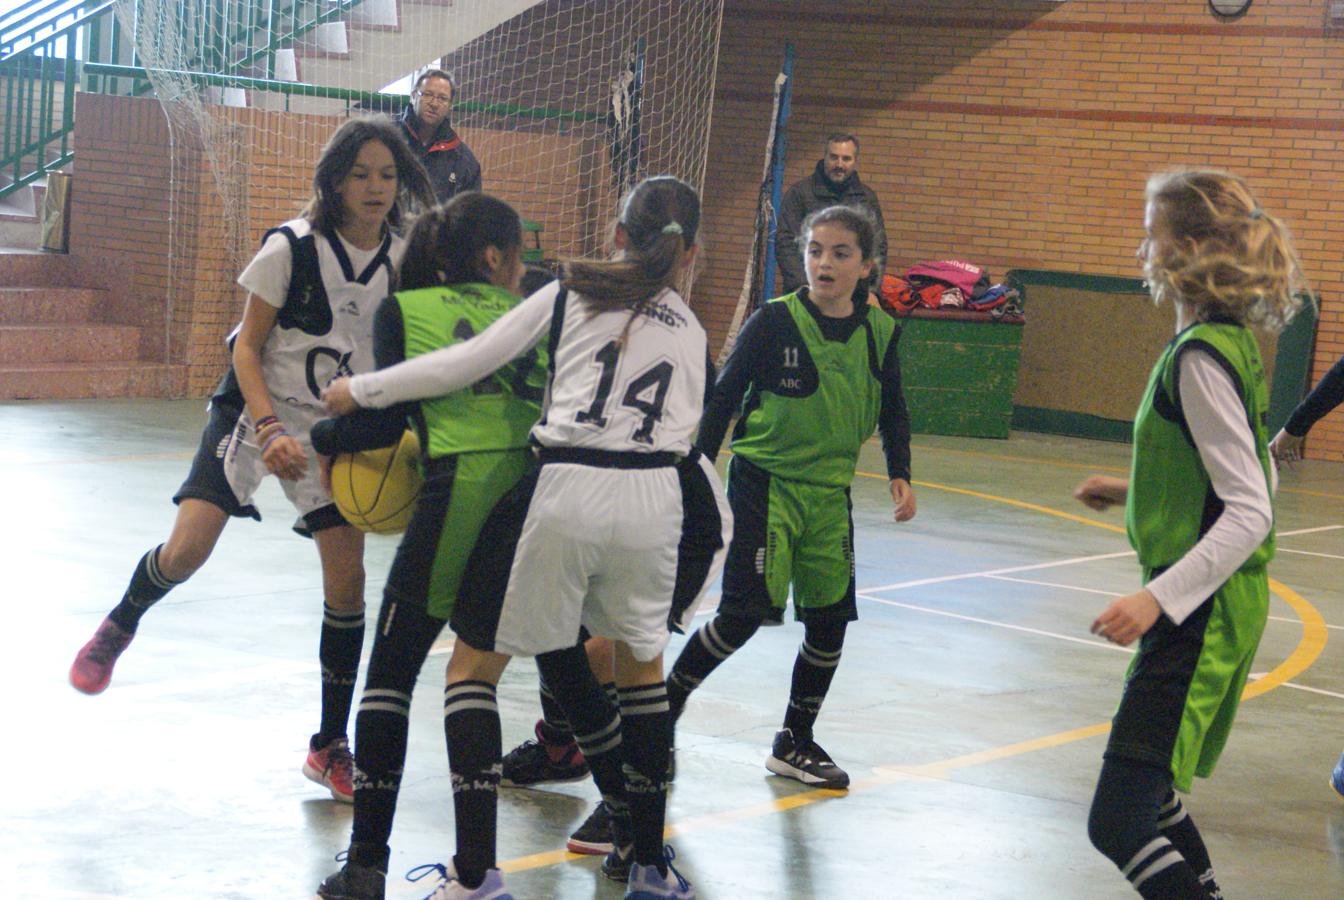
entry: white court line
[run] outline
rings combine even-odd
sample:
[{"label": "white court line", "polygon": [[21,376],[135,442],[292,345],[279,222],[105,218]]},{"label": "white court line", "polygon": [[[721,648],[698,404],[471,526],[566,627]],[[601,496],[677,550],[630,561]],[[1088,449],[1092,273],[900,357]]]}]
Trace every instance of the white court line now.
[{"label": "white court line", "polygon": [[[1293,617],[1271,616],[1266,617],[1272,621],[1282,622],[1300,625],[1302,620]],[[1344,626],[1325,624],[1324,627],[1335,630],[1344,630]]]},{"label": "white court line", "polygon": [[1135,555],[1133,550],[1078,557],[1050,562],[980,571],[900,582],[868,588],[865,592],[878,592],[945,583],[958,580],[1008,574],[1052,568],[1099,560],[1121,558]]},{"label": "white court line", "polygon": [[1052,638],[1125,653],[1133,653],[1133,650],[1106,642],[1078,637],[976,617],[870,596],[861,591],[858,596],[875,603],[971,622]]},{"label": "white court line", "polygon": [[1342,529],[1344,525],[1328,525],[1282,532],[1277,533],[1281,536],[1293,536]]},{"label": "white court line", "polygon": [[1116,597],[1125,596],[1124,593],[1082,587],[1074,585],[1036,580],[1015,578],[999,575],[988,575],[987,578],[998,580],[1039,586],[1054,587],[1080,592]]},{"label": "white court line", "polygon": [[[1285,682],[1281,686],[1303,691],[1340,699],[1344,699],[1344,693],[1336,692],[1318,688],[1310,687],[1290,682]],[[1267,673],[1252,673],[1250,677],[1253,680],[1258,680],[1263,677]]]},{"label": "white court line", "polygon": [[1277,552],[1298,554],[1340,560],[1344,560],[1344,555],[1333,554],[1293,549],[1278,547]]}]

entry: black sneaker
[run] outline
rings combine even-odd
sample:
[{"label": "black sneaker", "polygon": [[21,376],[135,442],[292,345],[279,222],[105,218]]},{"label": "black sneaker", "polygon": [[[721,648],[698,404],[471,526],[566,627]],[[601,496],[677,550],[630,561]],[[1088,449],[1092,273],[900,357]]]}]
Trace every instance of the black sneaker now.
[{"label": "black sneaker", "polygon": [[765,761],[766,768],[774,774],[792,778],[810,786],[841,790],[849,787],[849,776],[833,762],[830,756],[811,739],[796,740],[790,729],[783,729],[777,733],[774,739],[771,756]]},{"label": "black sneaker", "polygon": [[384,900],[385,892],[385,873],[376,868],[353,864],[347,861],[341,870],[326,878],[317,890],[318,896],[331,900]]},{"label": "black sneaker", "polygon": [[613,852],[612,827],[612,816],[605,801],[600,801],[592,813],[570,836],[567,842],[567,849],[573,853],[591,855],[607,854]]},{"label": "black sneaker", "polygon": [[601,866],[601,873],[610,880],[623,883],[628,881],[634,858],[634,829],[629,813],[610,813],[610,830],[613,848],[605,857]]},{"label": "black sneaker", "polygon": [[548,742],[543,731],[544,721],[538,720],[535,730],[538,740],[524,742],[504,756],[502,762],[501,786],[527,786],[550,782],[570,782],[584,779],[589,774],[589,767],[573,737],[563,744]]},{"label": "black sneaker", "polygon": [[600,869],[602,875],[611,880],[621,883],[626,883],[629,879],[631,868],[634,861],[634,846],[630,845],[625,847],[617,847],[607,854],[602,863]]}]

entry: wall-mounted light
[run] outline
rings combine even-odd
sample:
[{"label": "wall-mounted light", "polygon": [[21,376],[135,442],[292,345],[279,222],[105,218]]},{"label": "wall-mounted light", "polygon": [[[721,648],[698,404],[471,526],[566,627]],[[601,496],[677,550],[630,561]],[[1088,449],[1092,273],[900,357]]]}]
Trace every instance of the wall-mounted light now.
[{"label": "wall-mounted light", "polygon": [[1224,18],[1235,18],[1244,14],[1252,4],[1253,0],[1209,0],[1209,6],[1216,16]]}]

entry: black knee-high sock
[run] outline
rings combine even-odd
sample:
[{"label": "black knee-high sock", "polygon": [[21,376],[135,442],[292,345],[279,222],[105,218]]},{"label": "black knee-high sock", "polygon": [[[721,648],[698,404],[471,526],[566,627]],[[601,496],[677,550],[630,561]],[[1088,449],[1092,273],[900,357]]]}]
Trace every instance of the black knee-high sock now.
[{"label": "black knee-high sock", "polygon": [[563,709],[555,697],[545,677],[541,676],[539,680],[539,692],[542,715],[542,733],[548,742],[556,744],[564,744],[573,738],[571,725]]},{"label": "black knee-high sock", "polygon": [[1221,897],[1220,890],[1215,880],[1213,867],[1201,834],[1173,789],[1159,810],[1158,830],[1172,843],[1198,875],[1199,879],[1211,897]]},{"label": "black knee-high sock", "polygon": [[810,739],[814,725],[840,661],[847,623],[810,623],[806,626],[804,640],[800,646],[793,671],[790,696],[783,727],[791,730],[795,738]]},{"label": "black knee-high sock", "polygon": [[497,829],[497,796],[501,773],[502,738],[495,685],[482,681],[463,681],[447,685],[444,695],[444,730],[447,743],[453,793],[457,849],[453,864],[459,879],[467,888],[479,888],[490,868],[495,868]]},{"label": "black knee-high sock", "polygon": [[150,607],[181,582],[170,580],[160,572],[158,560],[163,544],[145,553],[138,563],[122,599],[108,616],[118,627],[129,633],[135,633],[140,620]]},{"label": "black knee-high sock", "polygon": [[690,693],[700,685],[702,681],[733,653],[742,647],[759,628],[759,620],[719,614],[709,623],[698,630],[686,644],[673,666],[667,680],[667,693],[673,717],[679,717]]},{"label": "black knee-high sock", "polygon": [[626,794],[634,827],[635,861],[642,865],[653,865],[666,875],[666,863],[663,852],[663,838],[666,802],[666,786],[671,718],[666,684],[659,682],[620,688],[622,747]]},{"label": "black knee-high sock", "polygon": [[568,721],[573,723],[574,735],[589,765],[593,778],[605,800],[616,814],[624,814],[628,809],[624,791],[625,777],[622,770],[622,752],[621,719],[616,705],[609,698],[604,687],[597,682],[581,646],[541,654],[535,659],[545,682],[553,687],[556,702],[560,704]]},{"label": "black knee-high sock", "polygon": [[390,600],[384,603],[375,637],[366,681],[356,717],[354,791],[354,819],[350,860],[356,864],[386,869],[389,839],[407,750],[408,717],[415,681],[432,645],[447,621],[429,616],[422,608],[400,605]]},{"label": "black knee-high sock", "polygon": [[352,705],[365,629],[363,610],[353,612],[339,611],[325,604],[319,651],[322,679],[320,731],[312,737],[311,747],[318,749],[335,739],[346,735],[350,710]]},{"label": "black knee-high sock", "polygon": [[1104,760],[1089,816],[1088,833],[1093,845],[1116,865],[1138,893],[1149,900],[1189,900],[1208,896],[1195,870],[1169,838],[1158,830],[1159,810],[1172,787],[1172,775],[1163,767],[1108,755]]}]

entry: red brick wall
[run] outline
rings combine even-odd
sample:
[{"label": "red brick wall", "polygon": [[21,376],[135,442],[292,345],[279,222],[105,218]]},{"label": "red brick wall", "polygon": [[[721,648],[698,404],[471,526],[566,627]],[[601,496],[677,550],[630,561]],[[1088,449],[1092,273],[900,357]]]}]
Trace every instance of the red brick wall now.
[{"label": "red brick wall", "polygon": [[[1136,277],[1134,249],[1141,238],[1142,182],[1152,170],[1172,164],[1217,165],[1249,176],[1266,205],[1289,221],[1323,306],[1312,376],[1315,380],[1344,352],[1344,200],[1333,191],[1344,162],[1344,36],[1324,35],[1320,0],[1257,2],[1241,20],[1214,19],[1203,0],[1132,3],[1074,0],[1065,3],[951,0],[893,3],[726,0],[706,189],[707,268],[696,288],[697,306],[717,345],[726,332],[749,248],[774,78],[787,40],[796,46],[793,110],[788,133],[787,184],[811,171],[827,132],[850,129],[861,137],[860,173],[884,201],[892,267],[953,255],[988,265],[996,279],[1013,266]],[[1343,408],[1318,424],[1307,446],[1311,457],[1344,460]]]}]

